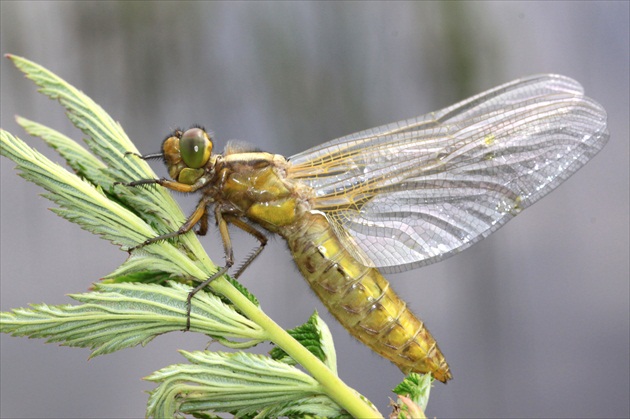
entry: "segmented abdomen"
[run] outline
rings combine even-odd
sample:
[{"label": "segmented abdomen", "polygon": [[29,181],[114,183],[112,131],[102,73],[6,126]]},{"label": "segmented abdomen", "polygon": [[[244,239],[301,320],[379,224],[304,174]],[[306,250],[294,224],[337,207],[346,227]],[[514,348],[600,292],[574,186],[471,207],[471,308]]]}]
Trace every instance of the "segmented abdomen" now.
[{"label": "segmented abdomen", "polygon": [[373,350],[394,363],[405,373],[412,371],[422,373],[431,372],[436,379],[445,382],[452,377],[447,364],[434,339],[421,321],[406,307],[406,303],[400,299],[377,269],[363,266],[344,249],[324,215],[316,212],[305,212],[293,226],[288,226],[280,231],[287,241],[298,267],[313,289],[328,309],[350,333]]}]

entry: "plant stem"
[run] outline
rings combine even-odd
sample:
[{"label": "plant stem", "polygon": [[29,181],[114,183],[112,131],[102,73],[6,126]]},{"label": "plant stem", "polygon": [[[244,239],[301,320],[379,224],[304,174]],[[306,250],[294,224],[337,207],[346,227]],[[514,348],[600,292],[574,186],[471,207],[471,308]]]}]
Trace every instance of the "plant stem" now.
[{"label": "plant stem", "polygon": [[250,319],[267,331],[269,340],[281,348],[308,371],[320,384],[324,392],[333,400],[353,416],[359,418],[382,418],[381,414],[361,398],[359,394],[349,387],[316,357],[265,314],[261,309],[252,303],[226,280],[219,278],[211,283],[210,287],[227,298]]}]

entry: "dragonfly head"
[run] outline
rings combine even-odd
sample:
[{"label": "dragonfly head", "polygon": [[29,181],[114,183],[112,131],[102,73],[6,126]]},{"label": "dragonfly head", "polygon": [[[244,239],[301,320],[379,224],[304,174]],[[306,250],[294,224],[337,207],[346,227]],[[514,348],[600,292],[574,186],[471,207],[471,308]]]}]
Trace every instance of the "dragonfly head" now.
[{"label": "dragonfly head", "polygon": [[162,153],[170,176],[181,183],[192,184],[202,176],[204,175],[208,163],[212,164],[211,154],[213,146],[212,139],[204,129],[200,127],[193,127],[185,131],[176,130],[163,141],[162,148]]}]

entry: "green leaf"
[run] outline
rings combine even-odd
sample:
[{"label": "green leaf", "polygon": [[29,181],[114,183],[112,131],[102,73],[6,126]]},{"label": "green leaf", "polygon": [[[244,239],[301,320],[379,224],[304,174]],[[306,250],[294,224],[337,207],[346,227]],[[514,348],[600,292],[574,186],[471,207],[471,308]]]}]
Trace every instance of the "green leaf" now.
[{"label": "green leaf", "polygon": [[263,356],[240,352],[228,353],[201,351],[192,352],[180,351],[192,364],[180,364],[169,366],[154,373],[145,379],[160,383],[158,387],[150,393],[148,415],[158,417],[171,417],[184,413],[198,412],[215,413],[231,413],[239,417],[257,413],[261,417],[276,417],[282,415],[297,417],[303,416],[348,417],[347,413],[324,395],[320,384],[310,376],[296,368]]},{"label": "green leaf", "polygon": [[[321,360],[335,373],[337,372],[336,359],[336,354],[331,334],[326,324],[318,315],[316,310],[307,322],[293,329],[288,330],[287,332],[314,355]],[[274,347],[270,352],[272,359],[281,361],[294,366],[295,361],[288,356],[285,351],[278,347]]]},{"label": "green leaf", "polygon": [[[92,356],[97,356],[140,344],[144,345],[160,334],[175,331],[182,331],[186,326],[186,301],[190,288],[176,283],[170,283],[171,287],[148,284],[127,283],[123,284],[95,284],[95,292],[69,295],[82,305],[69,305],[49,306],[45,304],[35,305],[28,309],[22,308],[0,313],[0,332],[19,336],[27,336],[31,338],[47,338],[49,342],[61,342],[64,346],[87,347],[93,349]],[[265,339],[265,333],[259,326],[220,301],[219,297],[200,291],[192,301],[191,330],[215,337],[243,339],[255,345]]]},{"label": "green leaf", "polygon": [[431,386],[433,379],[430,373],[421,375],[416,373],[410,373],[407,377],[393,389],[393,392],[401,396],[407,396],[423,410],[421,411],[425,411],[429,399]]},{"label": "green leaf", "polygon": [[59,132],[53,129],[22,117],[17,117],[16,119],[19,125],[28,133],[33,136],[39,137],[60,154],[79,177],[84,178],[95,186],[104,182],[113,184],[114,179],[107,178],[106,165],[84,148],[71,139]]},{"label": "green leaf", "polygon": [[[47,189],[47,197],[59,205],[55,212],[86,229],[122,246],[132,246],[161,234],[174,231],[182,225],[186,219],[168,191],[162,187],[131,188],[113,183],[152,178],[156,176],[144,160],[124,154],[137,151],[120,126],[87,96],[44,68],[23,58],[8,56],[32,80],[41,87],[40,91],[61,103],[72,121],[85,134],[88,147],[105,166],[56,131],[24,119],[19,120],[28,131],[41,136],[55,148],[79,175],[71,173],[46,158],[9,133],[0,130],[0,152],[17,163],[23,177]],[[34,337],[44,337],[68,345],[91,347],[96,355],[147,342],[160,333],[185,328],[185,303],[189,288],[171,282],[171,288],[147,284],[134,284],[126,282],[135,279],[157,283],[171,277],[185,283],[204,281],[216,270],[194,233],[190,232],[172,240],[160,242],[135,250],[125,263],[96,288],[96,292],[72,296],[83,305],[50,307],[41,305],[0,314],[1,332]],[[322,363],[260,310],[255,299],[242,286],[238,289],[223,276],[210,283],[208,287],[231,304],[222,304],[220,299],[201,292],[192,299],[192,329],[208,334],[232,347],[246,347],[265,339],[281,347],[307,371],[326,395],[356,417],[373,417],[379,414],[370,403],[342,382],[333,371],[327,354],[328,366]],[[307,411],[307,406],[321,407],[327,404],[308,395],[304,400],[283,400],[281,404],[266,406],[277,411]],[[325,353],[333,347],[321,344]],[[241,339],[245,341],[231,341],[227,339]]]},{"label": "green leaf", "polygon": [[[124,155],[129,152],[139,153],[120,125],[98,105],[82,92],[40,65],[21,57],[7,55],[26,76],[41,87],[39,91],[60,103],[66,109],[69,120],[86,135],[85,140],[90,150],[106,164],[105,175],[100,177],[87,177],[101,187],[109,194],[114,195],[149,225],[154,232],[135,244],[147,238],[173,231],[180,227],[186,219],[176,202],[165,188],[130,188],[120,185],[113,186],[113,181],[127,182],[142,179],[148,179],[157,177],[150,167],[145,161],[134,156]],[[175,242],[176,247],[182,246],[185,251],[203,259],[204,263],[209,262],[199,242],[193,233],[181,236]],[[62,155],[70,161],[73,156],[68,156],[69,151],[58,142],[53,141]],[[33,128],[36,134],[39,128]],[[50,138],[46,132],[44,136]]]},{"label": "green leaf", "polygon": [[[259,301],[258,300],[254,295],[250,293],[248,289],[240,283],[232,278],[228,276],[226,276],[226,280],[240,292],[251,302],[255,305],[259,307],[260,305]],[[223,301],[227,303],[229,301]]]},{"label": "green leaf", "polygon": [[170,262],[167,260],[158,260],[150,255],[134,252],[125,262],[114,271],[103,278],[103,283],[135,282],[130,280],[135,277],[137,282],[160,283],[160,279],[167,280],[172,279],[176,279],[177,275],[169,274],[169,268]]},{"label": "green leaf", "polygon": [[319,333],[320,347],[324,354],[323,362],[328,366],[335,375],[337,375],[337,362],[336,353],[334,345],[333,337],[327,325],[321,317],[319,317],[316,310],[311,318],[315,324]]},{"label": "green leaf", "polygon": [[123,245],[132,245],[142,239],[143,234],[152,234],[152,230],[140,219],[132,213],[108,199],[102,192],[89,183],[76,176],[29,147],[22,141],[3,130],[0,130],[0,153],[14,161],[21,171],[20,175],[26,179],[41,186],[50,192],[46,197],[50,199],[67,210],[63,215],[74,218],[76,214],[84,213],[78,223],[87,230],[100,235],[116,244]]},{"label": "green leaf", "polygon": [[[0,130],[0,153],[14,161],[21,171],[20,175],[26,179],[41,186],[51,193],[43,195],[63,208],[52,209],[54,212],[68,220],[76,223],[86,230],[99,235],[117,245],[132,246],[150,237],[156,236],[156,232],[142,219],[125,207],[107,197],[102,190],[61,167],[4,130]],[[180,277],[190,277],[202,280],[210,276],[214,266],[210,264],[204,267],[200,266],[181,252],[170,242],[161,242],[142,248],[137,254],[145,256],[145,263]],[[201,255],[205,255],[200,245]]]},{"label": "green leaf", "polygon": [[105,284],[120,283],[145,283],[158,284],[162,285],[171,280],[178,281],[184,283],[190,282],[175,277],[167,272],[152,270],[140,271],[132,272],[122,275],[118,275],[111,279],[102,279],[101,283]]}]

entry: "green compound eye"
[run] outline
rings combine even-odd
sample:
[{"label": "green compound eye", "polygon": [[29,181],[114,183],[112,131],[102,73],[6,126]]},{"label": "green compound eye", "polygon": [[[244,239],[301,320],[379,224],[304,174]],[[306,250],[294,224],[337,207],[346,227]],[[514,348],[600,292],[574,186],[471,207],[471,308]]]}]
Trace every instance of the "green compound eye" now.
[{"label": "green compound eye", "polygon": [[182,159],[187,166],[195,169],[200,168],[206,164],[211,154],[212,148],[212,143],[209,138],[207,133],[203,130],[199,128],[192,128],[186,131],[185,131],[180,140],[180,151]]}]

